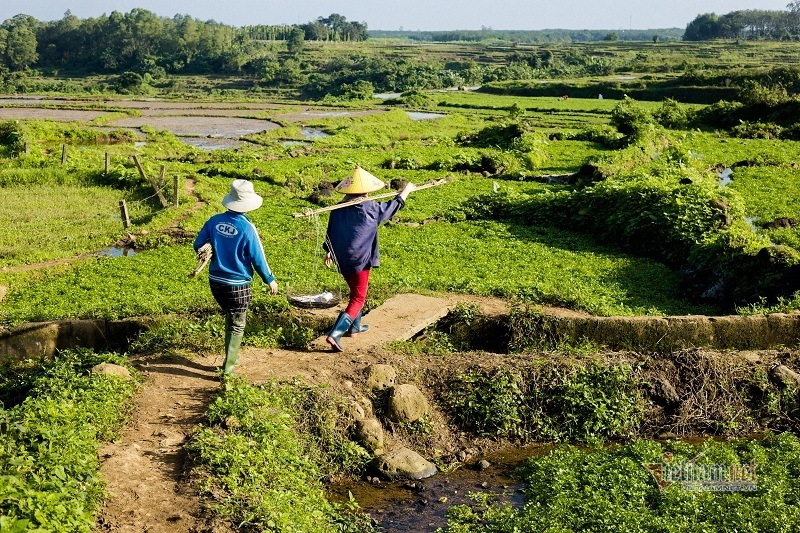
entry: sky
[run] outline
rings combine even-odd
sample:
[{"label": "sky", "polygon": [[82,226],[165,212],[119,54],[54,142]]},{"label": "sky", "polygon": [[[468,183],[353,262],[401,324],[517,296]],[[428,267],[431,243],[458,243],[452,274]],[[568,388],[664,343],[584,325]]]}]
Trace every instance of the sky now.
[{"label": "sky", "polygon": [[342,15],[349,21],[366,22],[370,30],[441,30],[494,28],[518,30],[541,29],[603,29],[616,30],[666,28],[675,27],[683,28],[699,14],[713,12],[719,14],[745,9],[762,9],[785,10],[788,0],[499,0],[280,0],[0,0],[0,21],[21,13],[46,21],[61,19],[67,10],[80,18],[96,17],[112,11],[128,12],[134,8],[142,8],[170,18],[176,14],[186,14],[201,20],[213,20],[238,27],[259,24],[301,24],[335,13]]}]

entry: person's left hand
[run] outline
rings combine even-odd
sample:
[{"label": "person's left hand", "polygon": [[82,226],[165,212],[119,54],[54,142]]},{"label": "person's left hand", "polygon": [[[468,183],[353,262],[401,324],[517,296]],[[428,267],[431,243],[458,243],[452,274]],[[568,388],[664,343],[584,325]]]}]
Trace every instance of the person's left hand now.
[{"label": "person's left hand", "polygon": [[274,280],[269,283],[270,291],[271,295],[276,295],[278,292],[278,286],[277,282]]},{"label": "person's left hand", "polygon": [[326,267],[330,268],[333,262],[332,260],[332,256],[330,252],[328,252],[325,257],[324,262]]}]

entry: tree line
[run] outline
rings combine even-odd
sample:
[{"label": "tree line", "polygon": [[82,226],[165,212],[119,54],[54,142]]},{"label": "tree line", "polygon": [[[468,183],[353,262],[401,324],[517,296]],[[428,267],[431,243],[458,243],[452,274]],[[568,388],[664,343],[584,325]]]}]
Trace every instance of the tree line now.
[{"label": "tree line", "polygon": [[147,10],[136,8],[127,13],[115,11],[95,18],[80,19],[67,11],[61,20],[43,22],[22,13],[0,24],[0,67],[15,72],[29,68],[62,69],[92,72],[119,72],[132,71],[157,75],[167,73],[237,73],[250,63],[252,68],[265,53],[264,41],[294,41],[295,51],[299,40],[363,40],[367,38],[366,23],[349,22],[341,15],[333,14],[302,25],[261,25],[238,28],[213,21],[204,21],[180,14],[171,18],[158,16]]},{"label": "tree line", "polygon": [[689,41],[707,40],[724,38],[734,39],[800,40],[800,0],[794,0],[787,5],[787,11],[754,9],[733,11],[719,16],[714,13],[700,14],[688,24],[682,39]]}]

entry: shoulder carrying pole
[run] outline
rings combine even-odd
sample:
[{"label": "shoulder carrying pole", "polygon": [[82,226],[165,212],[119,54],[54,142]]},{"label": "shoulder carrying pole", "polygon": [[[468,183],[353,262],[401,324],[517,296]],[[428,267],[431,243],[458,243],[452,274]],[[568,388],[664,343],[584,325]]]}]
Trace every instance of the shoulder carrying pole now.
[{"label": "shoulder carrying pole", "polygon": [[[373,196],[366,196],[349,201],[335,204],[335,205],[323,207],[315,210],[311,210],[298,213],[292,213],[293,218],[312,216],[319,213],[326,212],[358,204],[366,201],[391,197],[396,196],[400,192],[391,192]],[[423,185],[416,186],[413,192],[441,185],[442,185],[448,182],[444,179],[440,179]]]}]

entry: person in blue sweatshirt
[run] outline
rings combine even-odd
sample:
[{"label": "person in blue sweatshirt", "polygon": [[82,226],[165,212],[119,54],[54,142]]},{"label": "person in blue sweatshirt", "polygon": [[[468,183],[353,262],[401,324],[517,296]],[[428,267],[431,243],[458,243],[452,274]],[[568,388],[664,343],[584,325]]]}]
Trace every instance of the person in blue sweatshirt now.
[{"label": "person in blue sweatshirt", "polygon": [[209,263],[209,283],[212,295],[225,312],[225,358],[222,369],[224,374],[230,374],[236,364],[246,322],[246,315],[252,296],[251,283],[255,271],[263,281],[269,285],[271,294],[278,294],[278,285],[266,259],[256,228],[245,214],[260,207],[264,199],[254,191],[253,183],[238,178],[232,182],[229,193],[222,199],[222,205],[227,208],[226,212],[214,215],[206,222],[195,239],[193,246],[196,252],[207,243],[211,244],[213,254]]}]

